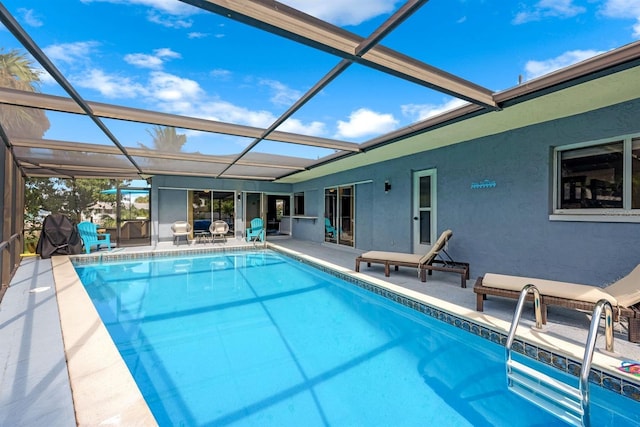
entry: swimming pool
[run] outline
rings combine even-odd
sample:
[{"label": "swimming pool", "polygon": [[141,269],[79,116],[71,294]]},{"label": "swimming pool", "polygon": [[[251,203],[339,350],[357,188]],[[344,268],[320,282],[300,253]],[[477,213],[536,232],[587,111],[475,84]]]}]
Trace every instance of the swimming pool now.
[{"label": "swimming pool", "polygon": [[[204,255],[176,258],[146,259],[81,266],[75,266],[101,317],[160,425],[422,425],[439,422],[445,425],[564,425],[506,390],[503,347],[422,314],[277,253],[262,251]],[[602,388],[593,388],[593,425],[637,425],[640,405]]]}]

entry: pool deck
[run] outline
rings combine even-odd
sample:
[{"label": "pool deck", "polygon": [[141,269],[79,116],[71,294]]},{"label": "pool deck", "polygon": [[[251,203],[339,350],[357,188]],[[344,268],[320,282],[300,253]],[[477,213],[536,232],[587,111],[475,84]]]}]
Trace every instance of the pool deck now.
[{"label": "pool deck", "polygon": [[[93,421],[91,412],[99,412],[85,394],[77,394],[81,386],[91,395],[91,388],[104,385],[99,378],[88,375],[86,361],[97,358],[85,345],[86,336],[95,334],[96,326],[88,319],[91,315],[77,308],[79,304],[73,287],[60,287],[60,272],[54,277],[53,266],[64,256],[43,260],[37,257],[25,257],[11,283],[0,305],[0,362],[2,366],[0,400],[0,426],[31,426],[35,425],[64,426],[106,424],[111,425],[133,425],[126,420],[136,420],[136,425],[147,425],[144,414],[134,410],[132,415],[123,413]],[[362,267],[360,275],[354,272],[355,257],[362,252],[332,245],[280,238],[268,242],[298,254],[311,256],[351,274],[374,281],[383,281],[407,290],[462,316],[466,316],[503,328],[511,322],[516,301],[490,297],[485,303],[485,313],[475,313],[475,295],[472,289],[475,278],[472,264],[471,269],[472,276],[466,289],[460,287],[459,275],[435,271],[424,283],[420,282],[414,269],[402,268],[385,279],[382,266]],[[589,314],[549,307],[549,324],[533,337],[550,345],[570,348],[578,354],[584,346],[590,321]],[[598,350],[594,356],[594,364],[601,360],[611,364],[615,359],[640,360],[640,345],[626,341],[626,325],[618,324],[615,328],[615,352],[612,356]],[[157,250],[186,249],[184,245],[177,247],[170,244],[160,244],[157,248],[143,247],[120,248],[115,251],[124,253]],[[533,317],[530,310],[525,310],[519,333],[528,336]],[[84,325],[70,336],[65,326],[64,340],[60,322]],[[226,246],[250,246],[243,242],[230,239]],[[191,244],[188,249],[207,248],[214,244]],[[604,349],[602,332],[598,339],[597,348]],[[99,358],[111,359],[102,350],[99,346]]]}]

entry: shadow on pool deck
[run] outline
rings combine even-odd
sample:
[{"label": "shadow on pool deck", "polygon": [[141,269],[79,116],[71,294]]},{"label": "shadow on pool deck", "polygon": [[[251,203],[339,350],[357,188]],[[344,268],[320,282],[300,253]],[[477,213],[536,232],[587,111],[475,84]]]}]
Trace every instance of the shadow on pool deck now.
[{"label": "shadow on pool deck", "polygon": [[[28,257],[23,260],[0,305],[0,362],[2,366],[0,396],[0,426],[75,426],[76,422],[60,327],[58,309],[50,260],[45,260],[35,257]],[[470,309],[475,309],[475,295],[471,287],[475,280],[471,264],[472,277],[466,289],[461,288],[458,275],[435,271],[423,284],[413,269],[402,268],[385,279],[382,266],[362,267],[361,273]],[[543,332],[584,347],[591,316],[580,312],[551,307],[549,311],[549,322]],[[293,239],[275,239],[271,242],[284,248],[305,254],[350,270],[354,268],[355,258],[361,251]],[[640,345],[627,342],[625,325],[615,325],[615,352],[622,358],[640,361]],[[485,313],[505,321],[511,321],[515,307],[515,301],[490,297],[485,303]],[[204,248],[215,246],[211,243],[176,247],[170,244],[159,244],[156,250]],[[526,310],[521,328],[528,328],[532,323],[532,310]],[[117,252],[129,252],[150,251],[149,247],[119,248]],[[246,242],[229,239],[228,245],[252,246]],[[603,348],[601,332],[597,348]]]}]

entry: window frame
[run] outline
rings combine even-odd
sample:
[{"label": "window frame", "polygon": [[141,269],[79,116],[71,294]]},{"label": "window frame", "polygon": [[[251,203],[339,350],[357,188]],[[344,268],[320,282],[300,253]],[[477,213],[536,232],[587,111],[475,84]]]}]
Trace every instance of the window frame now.
[{"label": "window frame", "polygon": [[[632,209],[632,145],[634,140],[640,139],[640,133],[625,135],[553,147],[552,196],[552,213],[549,217],[550,220],[561,221],[620,222],[640,222],[640,209]],[[606,145],[621,141],[623,145],[623,208],[560,208],[560,201],[562,176],[560,156],[563,152],[576,149]]]}]

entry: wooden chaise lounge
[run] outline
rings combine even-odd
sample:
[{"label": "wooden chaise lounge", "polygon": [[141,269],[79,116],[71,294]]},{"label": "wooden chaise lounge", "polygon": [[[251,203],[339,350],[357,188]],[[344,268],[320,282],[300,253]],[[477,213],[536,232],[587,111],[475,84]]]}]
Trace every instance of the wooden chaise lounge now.
[{"label": "wooden chaise lounge", "polygon": [[[542,322],[547,323],[547,306],[557,306],[577,310],[593,311],[597,302],[602,299],[608,300],[612,304],[615,322],[622,318],[628,318],[628,338],[630,342],[640,343],[640,264],[633,271],[623,278],[606,287],[601,287],[533,278],[488,273],[483,277],[478,278],[474,287],[477,303],[476,310],[482,312],[487,295],[509,298],[518,299],[523,287],[528,284],[534,284],[540,292],[541,300]],[[527,300],[532,300],[532,294],[530,293]]]},{"label": "wooden chaise lounge", "polygon": [[366,262],[369,268],[373,264],[383,264],[385,276],[390,277],[390,267],[394,266],[396,272],[400,266],[412,267],[418,269],[421,282],[426,282],[426,274],[432,275],[432,271],[441,271],[457,273],[461,275],[461,287],[466,288],[466,282],[469,278],[469,264],[465,262],[461,262],[453,261],[444,248],[449,239],[452,237],[452,230],[446,230],[440,236],[436,242],[425,255],[395,252],[379,251],[369,251],[356,258],[355,271],[360,272],[360,262]]}]

